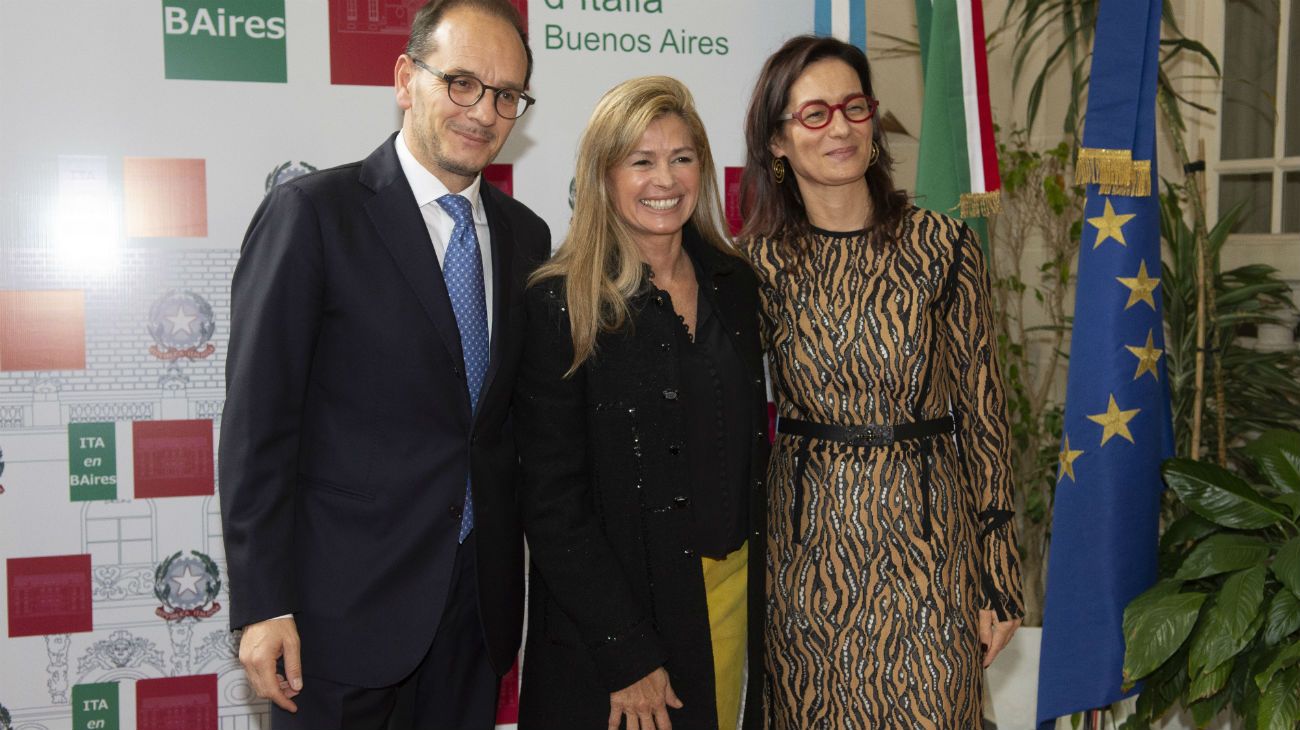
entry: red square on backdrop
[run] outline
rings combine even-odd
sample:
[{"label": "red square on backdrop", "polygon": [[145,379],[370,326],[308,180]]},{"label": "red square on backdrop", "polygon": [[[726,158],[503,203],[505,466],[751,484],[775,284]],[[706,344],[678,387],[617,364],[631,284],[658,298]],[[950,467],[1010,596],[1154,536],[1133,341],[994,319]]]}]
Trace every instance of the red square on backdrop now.
[{"label": "red square on backdrop", "polygon": [[214,730],[218,729],[217,674],[200,675],[137,680],[136,684],[137,730]]},{"label": "red square on backdrop", "polygon": [[206,167],[204,159],[152,158],[126,157],[123,162],[125,218],[127,235],[131,237],[207,237],[206,180]]},{"label": "red square on backdrop", "polygon": [[0,291],[0,371],[85,370],[85,294],[79,290],[54,290],[50,291]]},{"label": "red square on backdrop", "polygon": [[528,18],[528,0],[511,0],[511,4],[514,5],[520,14],[523,27],[526,31],[529,29]]},{"label": "red square on backdrop", "polygon": [[515,663],[506,675],[502,678],[500,683],[497,713],[495,721],[497,725],[518,723],[520,690],[518,664],[517,658]]},{"label": "red square on backdrop", "polygon": [[[330,79],[332,84],[390,86],[394,83],[394,69],[398,56],[404,52],[415,14],[427,0],[329,0]],[[528,29],[528,0],[510,0],[521,15],[524,29]]]},{"label": "red square on backdrop", "polygon": [[9,637],[13,637],[85,632],[93,631],[93,612],[91,582],[91,556],[87,554],[25,558],[13,558],[6,561],[7,573]]},{"label": "red square on backdrop", "polygon": [[382,3],[371,0],[329,0],[329,27],[331,83],[337,85],[359,85],[392,86],[394,82],[394,68],[398,58],[404,51],[414,15],[426,0],[386,0]]},{"label": "red square on backdrop", "polygon": [[493,164],[486,167],[483,172],[484,178],[491,184],[506,194],[513,197],[513,166],[509,164]]},{"label": "red square on backdrop", "polygon": [[725,199],[725,212],[730,232],[734,236],[740,232],[744,222],[741,214],[740,201],[740,190],[743,167],[726,167],[724,173]]},{"label": "red square on backdrop", "polygon": [[137,421],[133,423],[133,451],[135,498],[143,498],[190,496],[208,496],[214,493],[213,431],[211,420],[171,420],[167,421]]}]

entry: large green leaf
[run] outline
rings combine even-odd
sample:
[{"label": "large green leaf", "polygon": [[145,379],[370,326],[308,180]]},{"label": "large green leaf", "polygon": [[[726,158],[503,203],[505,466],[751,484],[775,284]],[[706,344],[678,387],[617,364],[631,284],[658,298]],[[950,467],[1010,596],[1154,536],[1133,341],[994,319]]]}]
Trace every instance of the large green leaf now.
[{"label": "large green leaf", "polygon": [[1265,615],[1262,609],[1264,584],[1267,568],[1262,565],[1230,576],[1216,595],[1213,603],[1192,632],[1189,660],[1189,672],[1194,678],[1228,661],[1242,651],[1264,624]]},{"label": "large green leaf", "polygon": [[1293,666],[1275,677],[1263,690],[1260,700],[1257,728],[1261,730],[1294,730],[1300,723],[1300,668]]},{"label": "large green leaf", "polygon": [[1300,493],[1291,493],[1289,492],[1278,495],[1273,498],[1274,501],[1289,508],[1293,517],[1300,517]]},{"label": "large green leaf", "polygon": [[1226,625],[1233,636],[1239,639],[1249,639],[1247,632],[1251,625],[1262,612],[1263,606],[1264,588],[1268,567],[1262,564],[1229,576],[1220,590],[1218,599],[1214,607],[1218,618]]},{"label": "large green leaf", "polygon": [[1283,586],[1277,591],[1269,602],[1266,612],[1267,617],[1264,634],[1264,643],[1270,646],[1278,644],[1282,640],[1300,628],[1300,600],[1295,593]]},{"label": "large green leaf", "polygon": [[1272,430],[1263,434],[1244,448],[1268,478],[1271,484],[1280,491],[1300,493],[1300,431]]},{"label": "large green leaf", "polygon": [[1300,538],[1293,538],[1283,545],[1279,550],[1272,564],[1273,574],[1288,588],[1300,598]]},{"label": "large green leaf", "polygon": [[1199,611],[1206,598],[1204,593],[1174,593],[1160,596],[1126,608],[1123,622],[1126,647],[1123,669],[1124,683],[1130,683],[1149,674],[1166,661],[1186,640],[1196,622]]},{"label": "large green leaf", "polygon": [[1214,668],[1198,675],[1191,683],[1187,695],[1188,701],[1193,701],[1211,697],[1217,693],[1225,686],[1234,666],[1234,662],[1227,661]]},{"label": "large green leaf", "polygon": [[1255,682],[1258,688],[1264,690],[1278,672],[1294,665],[1300,660],[1300,642],[1296,642],[1281,648],[1265,669],[1255,675]]},{"label": "large green leaf", "polygon": [[1183,693],[1188,687],[1189,681],[1185,668],[1186,664],[1187,649],[1185,644],[1176,654],[1143,680],[1143,688],[1137,699],[1135,717],[1139,717],[1148,722],[1162,716],[1180,700]]},{"label": "large green leaf", "polygon": [[1193,702],[1188,708],[1197,727],[1204,727],[1220,714],[1231,698],[1231,693],[1227,691],[1221,691],[1205,699]]},{"label": "large green leaf", "polygon": [[1259,537],[1234,533],[1212,535],[1196,546],[1183,562],[1174,576],[1176,580],[1191,580],[1242,569],[1261,564],[1269,556],[1269,544]]},{"label": "large green leaf", "polygon": [[1164,462],[1162,469],[1166,482],[1189,508],[1203,517],[1226,527],[1249,530],[1269,526],[1283,520],[1290,521],[1289,509],[1264,498],[1239,477],[1216,465],[1180,458],[1173,458]]},{"label": "large green leaf", "polygon": [[1195,513],[1190,512],[1171,522],[1160,537],[1160,548],[1161,552],[1171,551],[1189,542],[1195,542],[1221,529],[1219,526]]}]

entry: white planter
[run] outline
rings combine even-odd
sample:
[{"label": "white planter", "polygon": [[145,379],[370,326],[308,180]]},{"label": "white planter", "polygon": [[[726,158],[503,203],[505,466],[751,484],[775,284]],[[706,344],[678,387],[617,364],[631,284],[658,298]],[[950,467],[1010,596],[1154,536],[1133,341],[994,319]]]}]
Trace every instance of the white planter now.
[{"label": "white planter", "polygon": [[1034,730],[1035,722],[1040,646],[1042,629],[1037,627],[1021,627],[1016,632],[1007,646],[986,671],[986,682],[987,704],[991,704],[991,713],[986,707],[986,714],[996,722],[998,730]]}]

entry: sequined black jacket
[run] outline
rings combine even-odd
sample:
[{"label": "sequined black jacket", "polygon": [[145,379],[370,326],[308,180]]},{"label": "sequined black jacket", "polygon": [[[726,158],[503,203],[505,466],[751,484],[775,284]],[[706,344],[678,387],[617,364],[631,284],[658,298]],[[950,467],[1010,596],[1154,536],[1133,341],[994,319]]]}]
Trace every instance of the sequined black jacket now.
[{"label": "sequined black jacket", "polygon": [[[521,730],[604,728],[610,711],[609,695],[664,665],[684,708],[670,711],[675,730],[716,730],[716,704],[708,616],[700,560],[691,547],[692,518],[679,381],[675,328],[681,327],[670,306],[651,289],[632,299],[633,319],[621,332],[600,335],[595,354],[572,377],[564,378],[573,358],[562,280],[548,280],[531,287],[525,299],[527,329],[524,357],[516,387],[514,413],[524,477],[518,496],[531,556],[529,614],[520,721]],[[745,727],[758,727],[761,709],[765,478],[768,453],[767,413],[758,319],[757,280],[744,261],[714,250],[687,229],[685,246],[707,275],[701,282],[745,366],[752,386],[749,493],[749,666]]]}]

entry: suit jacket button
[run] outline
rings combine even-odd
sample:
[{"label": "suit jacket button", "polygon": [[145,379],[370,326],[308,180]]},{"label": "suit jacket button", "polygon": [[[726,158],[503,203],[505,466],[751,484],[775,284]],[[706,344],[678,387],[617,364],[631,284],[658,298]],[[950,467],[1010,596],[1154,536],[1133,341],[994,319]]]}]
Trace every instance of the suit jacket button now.
[{"label": "suit jacket button", "polygon": [[678,390],[670,388],[662,391],[662,395],[665,400],[673,401],[678,398]]},{"label": "suit jacket button", "polygon": [[689,506],[690,502],[689,498],[684,496],[677,496],[673,498],[673,507],[676,509],[680,509]]},{"label": "suit jacket button", "polygon": [[449,505],[449,513],[452,518],[458,520],[462,517],[463,511],[463,507],[457,504]]},{"label": "suit jacket button", "polygon": [[695,558],[696,552],[692,549],[688,548],[683,550],[683,555],[687,558]]}]

